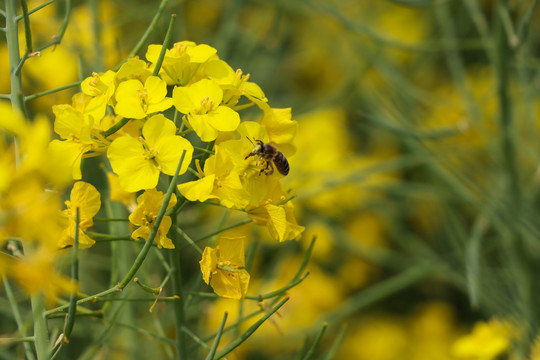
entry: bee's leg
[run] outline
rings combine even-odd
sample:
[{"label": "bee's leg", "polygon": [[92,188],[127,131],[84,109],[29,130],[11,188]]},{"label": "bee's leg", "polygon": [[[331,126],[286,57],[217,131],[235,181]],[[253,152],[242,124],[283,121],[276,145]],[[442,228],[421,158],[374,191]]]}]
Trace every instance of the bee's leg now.
[{"label": "bee's leg", "polygon": [[262,168],[259,173],[260,176],[268,167],[268,162],[264,160],[264,159],[261,155],[258,160],[257,165],[261,164],[261,161],[265,161],[266,163],[266,167]]},{"label": "bee's leg", "polygon": [[[260,176],[263,172],[265,172],[266,168],[267,170],[268,164],[268,162],[266,166],[267,167],[262,168],[259,173]],[[259,160],[260,162],[260,159]]]},{"label": "bee's leg", "polygon": [[274,171],[274,167],[273,166],[272,161],[267,161],[267,170],[269,167],[269,171],[265,173],[267,174],[265,175],[272,175]]}]

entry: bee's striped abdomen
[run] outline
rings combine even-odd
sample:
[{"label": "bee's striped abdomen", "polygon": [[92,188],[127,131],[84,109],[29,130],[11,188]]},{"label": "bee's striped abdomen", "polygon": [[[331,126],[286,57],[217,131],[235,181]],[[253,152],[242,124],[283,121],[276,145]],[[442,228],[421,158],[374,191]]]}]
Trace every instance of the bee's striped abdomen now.
[{"label": "bee's striped abdomen", "polygon": [[274,162],[275,166],[280,173],[285,176],[289,173],[289,164],[286,158],[282,153],[278,151],[274,158]]}]

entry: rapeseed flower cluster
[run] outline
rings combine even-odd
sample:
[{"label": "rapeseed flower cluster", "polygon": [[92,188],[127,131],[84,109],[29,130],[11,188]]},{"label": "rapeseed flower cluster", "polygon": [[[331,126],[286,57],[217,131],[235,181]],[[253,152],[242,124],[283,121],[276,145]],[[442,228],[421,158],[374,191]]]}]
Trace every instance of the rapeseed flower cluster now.
[{"label": "rapeseed flower cluster", "polygon": [[[137,205],[129,218],[132,225],[138,227],[132,234],[133,239],[145,239],[149,236],[165,195],[157,189],[161,174],[173,176],[181,159],[180,175],[187,173],[177,188],[180,201],[216,202],[225,207],[242,211],[257,224],[266,227],[273,238],[279,241],[297,239],[305,229],[296,222],[290,196],[280,181],[282,176],[277,173],[266,175],[263,170],[268,166],[263,157],[245,158],[253,149],[254,140],[272,143],[288,156],[296,152],[293,144],[298,124],[291,118],[291,109],[277,109],[270,106],[261,88],[250,80],[250,76],[239,70],[235,71],[225,62],[218,57],[215,48],[184,40],[166,50],[159,72],[155,67],[162,49],[161,45],[150,45],[146,53],[147,62],[136,57],[128,59],[117,71],[109,70],[103,73],[94,73],[82,82],[80,92],[73,96],[72,103],[52,106],[55,117],[54,129],[61,139],[50,142],[49,150],[54,154],[68,156],[74,180],[82,179],[81,162],[84,158],[106,155],[116,176],[109,175],[127,194],[145,191],[137,199]],[[218,295],[240,299],[246,294],[249,275],[243,268],[244,239],[223,240],[215,249],[206,248],[201,263],[204,280],[212,286]],[[164,216],[155,239],[158,246],[171,249],[176,247],[167,235],[172,223],[171,216]],[[255,106],[261,111],[260,119],[240,118],[241,110]],[[220,267],[220,254],[238,259],[233,266]],[[93,242],[81,233],[81,247],[93,246]],[[178,198],[174,194],[167,208],[175,207]],[[70,245],[73,240],[63,237],[62,245]],[[206,142],[206,149],[192,145]],[[231,276],[238,281],[223,282]],[[127,204],[130,196],[122,195]],[[85,225],[78,228],[82,233],[86,229]]]}]

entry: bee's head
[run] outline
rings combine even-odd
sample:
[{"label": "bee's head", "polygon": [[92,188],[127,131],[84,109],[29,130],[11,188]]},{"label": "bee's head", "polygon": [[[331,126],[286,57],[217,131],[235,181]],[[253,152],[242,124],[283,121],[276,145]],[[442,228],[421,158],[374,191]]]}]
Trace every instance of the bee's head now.
[{"label": "bee's head", "polygon": [[259,139],[255,139],[251,140],[250,138],[246,136],[247,139],[252,143],[254,147],[251,153],[252,154],[256,154],[261,152],[263,148],[264,144],[264,142],[263,141]]},{"label": "bee's head", "polygon": [[248,136],[247,138],[253,145],[254,146],[252,151],[244,158],[246,159],[250,157],[250,156],[254,156],[262,153],[263,148],[264,144],[261,140],[254,139],[255,141],[256,142],[252,141]]}]

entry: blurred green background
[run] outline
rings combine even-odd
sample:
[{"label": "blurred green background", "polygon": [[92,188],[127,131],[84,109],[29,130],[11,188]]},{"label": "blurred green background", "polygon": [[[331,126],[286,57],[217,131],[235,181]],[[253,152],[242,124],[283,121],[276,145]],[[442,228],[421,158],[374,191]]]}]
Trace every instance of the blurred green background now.
[{"label": "blurred green background", "polygon": [[[307,336],[311,343],[325,321],[329,324],[314,358],[323,359],[333,346],[340,346],[335,359],[467,359],[540,358],[540,349],[534,349],[540,321],[540,283],[536,280],[540,262],[539,124],[540,16],[536,1],[427,0],[329,1],[170,0],[148,43],[162,44],[170,14],[178,15],[173,41],[189,40],[214,46],[223,60],[246,73],[263,89],[272,107],[292,107],[293,119],[298,120],[297,153],[289,158],[291,172],[284,180],[293,193],[297,220],[307,228],[301,240],[275,244],[264,231],[249,226],[239,229],[250,237],[255,254],[251,266],[252,281],[248,294],[260,294],[285,285],[296,271],[313,236],[317,237],[305,280],[289,292],[291,300],[228,359],[296,358]],[[75,1],[63,43],[26,61],[23,77],[26,95],[66,85],[120,64],[140,38],[161,4],[156,1]],[[91,320],[88,327],[75,327],[74,339],[62,358],[76,358],[91,342],[96,352],[85,352],[87,358],[161,358],[171,354],[170,346],[137,329],[168,335],[170,307],[161,302],[150,315],[147,304],[134,304],[122,311],[124,325],[104,343],[99,340],[108,328],[102,319]],[[215,333],[226,309],[230,318],[259,309],[255,302],[193,300],[187,326],[203,336]],[[205,205],[189,207],[179,223],[196,238],[209,233],[221,222],[234,223],[236,214]],[[110,262],[106,248],[92,248],[83,254],[81,276],[87,294],[102,290]],[[58,32],[66,7],[60,0],[31,16],[35,44],[45,44]],[[44,113],[53,119],[51,105],[69,102],[75,90],[66,90],[29,102],[31,114]],[[0,43],[0,93],[9,94],[9,68],[6,45]],[[183,276],[190,280],[199,270],[197,252],[185,250]],[[105,190],[104,178],[88,179]],[[12,331],[10,324],[0,321],[2,333]],[[507,332],[496,327],[503,321],[512,324]],[[459,340],[470,342],[469,351],[459,348]],[[501,351],[485,352],[495,342]],[[30,1],[30,10],[44,2]],[[119,244],[132,254],[131,244]],[[93,163],[89,161],[86,169],[91,175]],[[146,273],[149,283],[157,275]],[[483,334],[477,326],[486,322]]]}]

